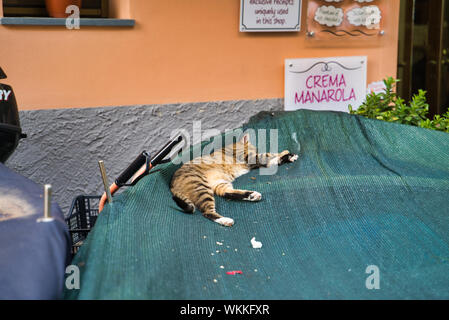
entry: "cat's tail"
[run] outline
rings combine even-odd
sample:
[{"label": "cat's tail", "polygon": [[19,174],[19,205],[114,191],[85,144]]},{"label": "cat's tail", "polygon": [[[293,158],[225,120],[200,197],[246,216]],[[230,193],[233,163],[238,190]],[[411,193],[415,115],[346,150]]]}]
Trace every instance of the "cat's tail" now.
[{"label": "cat's tail", "polygon": [[180,193],[172,191],[173,195],[173,199],[182,210],[187,213],[192,213],[195,211],[195,207],[192,201],[186,196]]}]

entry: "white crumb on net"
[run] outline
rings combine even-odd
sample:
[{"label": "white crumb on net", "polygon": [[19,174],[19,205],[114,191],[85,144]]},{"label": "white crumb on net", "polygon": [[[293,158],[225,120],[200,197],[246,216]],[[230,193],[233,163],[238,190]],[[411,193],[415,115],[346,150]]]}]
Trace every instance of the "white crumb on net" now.
[{"label": "white crumb on net", "polygon": [[220,266],[221,269],[224,269],[224,266]]},{"label": "white crumb on net", "polygon": [[218,242],[217,240],[216,244],[222,246],[224,244],[222,242]]},{"label": "white crumb on net", "polygon": [[252,247],[256,249],[260,248],[262,247],[262,243],[260,241],[256,241],[254,236],[251,240]]}]

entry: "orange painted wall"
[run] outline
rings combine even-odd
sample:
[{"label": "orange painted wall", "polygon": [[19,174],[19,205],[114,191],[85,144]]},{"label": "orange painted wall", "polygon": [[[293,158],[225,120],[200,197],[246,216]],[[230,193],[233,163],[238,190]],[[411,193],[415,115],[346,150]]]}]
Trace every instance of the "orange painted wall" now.
[{"label": "orange painted wall", "polygon": [[399,10],[399,0],[388,0],[388,6],[389,24],[387,28],[388,39],[382,46],[326,48],[319,48],[307,44],[305,32],[306,26],[306,7],[307,1],[303,1],[302,31],[298,33],[266,33],[260,34],[239,32],[239,0],[166,0],[162,1],[144,0],[124,0],[125,6],[116,10],[123,17],[136,19],[135,28],[113,28],[83,27],[79,30],[68,30],[63,27],[14,27],[0,26],[0,63],[8,77],[7,81],[14,89],[21,110],[78,107],[87,107],[210,101],[246,99],[281,98],[284,94],[284,59],[289,58],[368,55],[368,83],[380,80],[388,75],[395,76],[397,65],[397,37]]}]

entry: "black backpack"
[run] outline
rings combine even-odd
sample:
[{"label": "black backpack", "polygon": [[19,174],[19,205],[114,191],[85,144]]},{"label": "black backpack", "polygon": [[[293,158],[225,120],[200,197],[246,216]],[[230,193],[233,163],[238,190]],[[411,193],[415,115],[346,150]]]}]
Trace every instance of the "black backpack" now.
[{"label": "black backpack", "polygon": [[[20,139],[27,137],[23,133],[20,125],[18,109],[14,93],[11,86],[1,83],[0,84],[0,162],[4,163],[16,148]],[[8,78],[0,66],[0,79]]]}]

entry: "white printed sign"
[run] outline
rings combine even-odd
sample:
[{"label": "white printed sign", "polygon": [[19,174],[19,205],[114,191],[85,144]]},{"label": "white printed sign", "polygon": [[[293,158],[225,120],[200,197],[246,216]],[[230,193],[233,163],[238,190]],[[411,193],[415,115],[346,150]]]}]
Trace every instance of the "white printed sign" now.
[{"label": "white printed sign", "polygon": [[286,31],[300,31],[301,5],[301,0],[241,0],[240,13],[240,31],[245,32]]},{"label": "white printed sign", "polygon": [[355,26],[364,26],[370,29],[377,28],[380,22],[382,17],[381,12],[378,6],[372,5],[370,6],[366,6],[358,8],[355,8],[347,12],[347,16],[349,23]]},{"label": "white printed sign", "polygon": [[330,110],[348,112],[348,105],[351,104],[355,110],[364,102],[366,95],[366,82],[367,60],[367,56],[352,56],[350,57],[318,58],[304,59],[289,59],[285,60],[285,95],[284,100],[285,106],[285,110],[310,109],[315,110]]},{"label": "white printed sign", "polygon": [[375,82],[368,84],[367,89],[367,94],[373,93],[378,94],[384,92],[385,92],[386,86],[384,82],[382,81],[379,81]]},{"label": "white printed sign", "polygon": [[314,19],[316,21],[322,25],[325,25],[330,27],[337,26],[341,25],[344,16],[343,9],[334,7],[335,6],[320,6],[316,11]]}]

